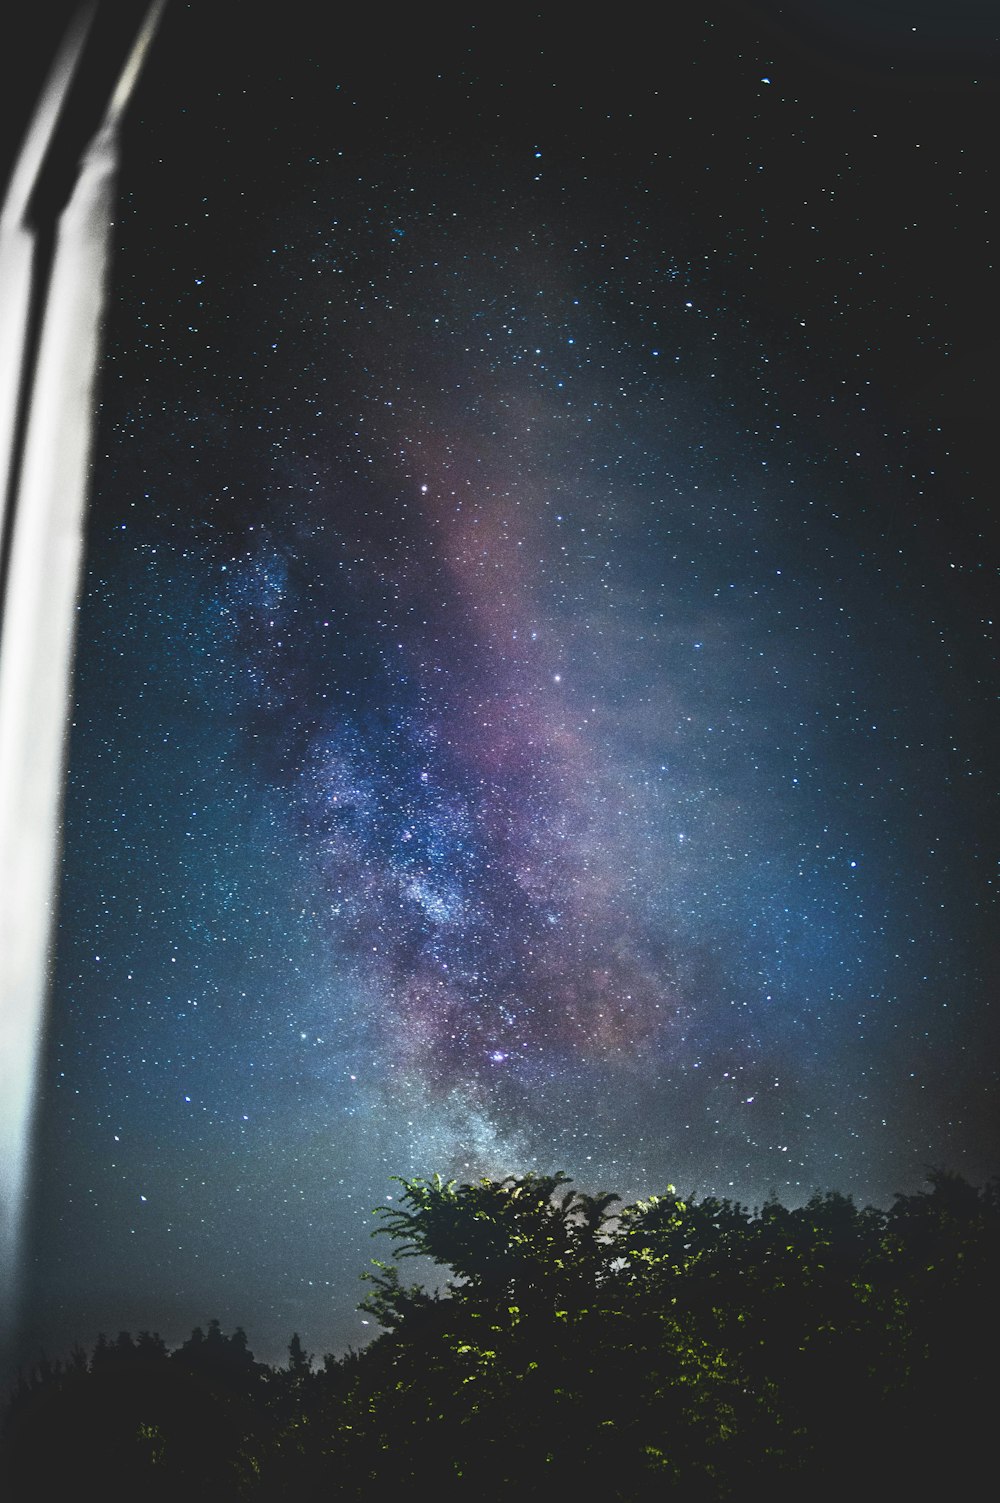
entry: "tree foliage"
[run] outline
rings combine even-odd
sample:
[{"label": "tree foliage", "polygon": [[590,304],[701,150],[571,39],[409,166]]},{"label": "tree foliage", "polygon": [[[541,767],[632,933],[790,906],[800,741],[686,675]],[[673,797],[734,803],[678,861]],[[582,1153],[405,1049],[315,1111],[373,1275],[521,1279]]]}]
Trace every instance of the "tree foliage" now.
[{"label": "tree foliage", "polygon": [[[280,1499],[306,1488],[347,1500],[387,1490],[486,1500],[571,1492],[630,1501],[654,1490],[664,1498],[721,1500],[765,1490],[769,1499],[964,1495],[991,1460],[988,1364],[1000,1330],[996,1273],[1000,1251],[1000,1184],[978,1190],[955,1174],[934,1171],[926,1188],[880,1211],[829,1191],[790,1209],[771,1199],[754,1212],[734,1201],[662,1193],[623,1207],[613,1194],[583,1195],[560,1173],[458,1184],[438,1178],[401,1180],[399,1197],[375,1213],[394,1256],[373,1264],[363,1305],[383,1327],[368,1349],[314,1363],[295,1332],[285,1366],[255,1363],[242,1328],[227,1336],[215,1320],[170,1352],[155,1332],[100,1337],[90,1356],[77,1347],[66,1363],[40,1361],[12,1393],[4,1421],[5,1498],[36,1500],[93,1481],[105,1498]],[[398,1265],[413,1257],[429,1260],[448,1275],[439,1290],[402,1282]]]}]

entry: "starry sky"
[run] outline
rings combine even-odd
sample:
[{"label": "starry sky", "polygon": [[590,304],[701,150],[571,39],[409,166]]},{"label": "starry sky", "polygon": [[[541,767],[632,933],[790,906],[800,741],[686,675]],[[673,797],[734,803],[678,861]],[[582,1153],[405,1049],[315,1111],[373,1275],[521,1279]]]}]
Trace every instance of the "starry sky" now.
[{"label": "starry sky", "polygon": [[582,1188],[638,1196],[664,1189],[800,1204],[818,1186],[884,1205],[940,1164],[982,1183],[998,1163],[995,903],[995,442],[988,402],[997,346],[989,211],[1000,45],[984,4],[722,3],[582,24],[558,10],[451,8],[317,26],[315,7],[171,4],[129,115],[81,610],[58,936],[37,1148],[29,1332],[40,1347],[151,1326],[173,1344],[213,1316],[246,1327],[258,1358],[280,1359],[293,1329],[311,1351],[342,1351],[375,1333],[355,1308],[390,1176],[567,1170]]}]

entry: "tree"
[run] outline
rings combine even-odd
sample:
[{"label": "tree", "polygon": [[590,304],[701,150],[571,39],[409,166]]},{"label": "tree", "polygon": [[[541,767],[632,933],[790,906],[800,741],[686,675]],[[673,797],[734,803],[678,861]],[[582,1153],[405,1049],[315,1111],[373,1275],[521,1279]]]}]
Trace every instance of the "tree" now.
[{"label": "tree", "polygon": [[136,1342],[136,1355],[146,1364],[157,1364],[165,1361],[168,1355],[166,1345],[158,1332],[150,1333],[147,1329],[139,1332]]},{"label": "tree", "polygon": [[[584,1278],[596,1285],[608,1265],[611,1244],[603,1234],[609,1218],[608,1207],[620,1197],[611,1193],[591,1197],[572,1190],[556,1195],[570,1180],[563,1171],[550,1175],[529,1174],[460,1185],[440,1178],[397,1181],[403,1186],[402,1204],[376,1208],[386,1222],[376,1231],[394,1240],[396,1260],[423,1255],[452,1270],[474,1296],[517,1305],[523,1300],[536,1304],[539,1294],[558,1296],[560,1289]],[[413,1290],[405,1294],[389,1274],[381,1285],[386,1312],[397,1322],[408,1297],[412,1309],[421,1305]]]},{"label": "tree", "polygon": [[311,1373],[313,1358],[304,1351],[299,1335],[296,1331],[291,1337],[288,1348],[288,1370],[292,1377],[297,1379],[306,1377]]},{"label": "tree", "polygon": [[561,1173],[466,1184],[404,1179],[399,1202],[378,1212],[397,1257],[431,1257],[451,1278],[437,1292],[401,1282],[397,1262],[376,1263],[363,1306],[378,1317],[383,1332],[366,1348],[315,1367],[297,1331],[289,1341],[287,1365],[271,1370],[255,1364],[242,1327],[228,1337],[214,1320],[169,1357],[158,1335],[100,1337],[89,1366],[79,1350],[67,1364],[43,1360],[21,1377],[5,1415],[6,1497],[56,1497],[96,1477],[104,1497],[164,1503],[181,1495],[267,1500],[312,1492],[350,1501],[405,1491],[488,1503],[577,1493],[623,1503],[651,1494],[688,1503],[726,1503],[748,1491],[782,1503],[807,1495],[827,1503],[859,1491],[864,1497],[972,1493],[976,1475],[992,1463],[990,1364],[999,1337],[1000,1183],[979,1192],[958,1177],[935,1172],[928,1190],[900,1197],[887,1214],[830,1192],[788,1209],[772,1197],[754,1213],[730,1201],[679,1196],[673,1188],[613,1212],[616,1196],[575,1193]]}]

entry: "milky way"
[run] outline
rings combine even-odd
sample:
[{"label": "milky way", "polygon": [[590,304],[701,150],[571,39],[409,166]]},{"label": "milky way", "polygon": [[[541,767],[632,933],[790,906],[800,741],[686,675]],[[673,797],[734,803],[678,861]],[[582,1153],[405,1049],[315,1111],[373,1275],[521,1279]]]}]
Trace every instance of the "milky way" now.
[{"label": "milky way", "polygon": [[570,1171],[584,1188],[644,1194],[663,1187],[796,1203],[820,1185],[884,1203],[938,1162],[980,1178],[996,1169],[987,824],[990,540],[984,529],[988,466],[974,442],[975,312],[987,261],[976,49],[943,33],[934,44],[808,31],[795,44],[731,7],[677,25],[668,72],[617,37],[607,64],[598,44],[471,23],[377,52],[361,26],[334,61],[315,60],[296,34],[200,46],[184,98],[170,72],[192,49],[193,9],[169,15],[135,111],[124,191],[80,643],[60,931],[39,1168],[35,1327],[50,1344],[122,1325],[160,1325],[171,1340],[216,1314],[273,1356],[297,1327],[314,1349],[364,1340],[356,1279],[390,1174]]}]

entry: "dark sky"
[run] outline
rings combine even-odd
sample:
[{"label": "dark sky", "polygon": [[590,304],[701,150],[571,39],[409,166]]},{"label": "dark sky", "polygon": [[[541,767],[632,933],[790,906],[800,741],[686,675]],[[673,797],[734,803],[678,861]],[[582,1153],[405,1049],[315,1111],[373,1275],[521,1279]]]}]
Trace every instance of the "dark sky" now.
[{"label": "dark sky", "polygon": [[37,1162],[30,1338],[51,1350],[122,1327],[156,1327],[171,1344],[215,1315],[273,1361],[298,1329],[310,1351],[341,1350],[373,1334],[356,1310],[375,1206],[393,1192],[390,1175],[569,1171],[582,1189],[804,1199],[819,1186],[885,1205],[939,1164],[979,1182],[997,1171],[995,703],[995,300],[990,237],[999,50],[991,5],[713,5],[623,14],[438,7],[328,24],[324,7],[175,4],[171,3],[129,118],[80,631],[59,934]]}]

